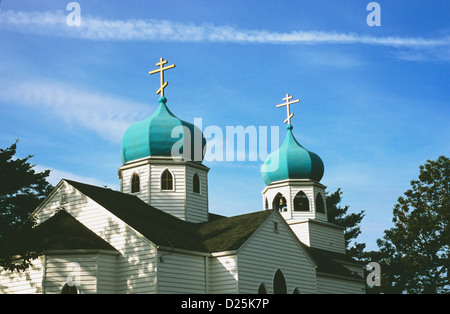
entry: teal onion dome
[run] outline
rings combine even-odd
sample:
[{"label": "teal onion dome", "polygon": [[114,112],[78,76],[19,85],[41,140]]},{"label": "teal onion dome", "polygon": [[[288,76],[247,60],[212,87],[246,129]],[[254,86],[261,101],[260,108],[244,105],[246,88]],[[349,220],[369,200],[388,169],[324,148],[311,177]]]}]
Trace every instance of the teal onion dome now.
[{"label": "teal onion dome", "polygon": [[165,97],[159,97],[159,106],[151,116],[144,120],[136,123],[132,125],[126,130],[122,139],[121,155],[123,164],[131,161],[147,157],[169,157],[182,156],[184,160],[198,161],[199,162],[203,161],[206,145],[206,141],[200,129],[192,124],[184,121],[176,117],[168,108],[166,104],[167,100]]},{"label": "teal onion dome", "polygon": [[289,179],[310,179],[318,182],[322,179],[324,172],[324,165],[320,157],[316,154],[307,150],[297,142],[292,132],[292,126],[287,124],[287,132],[285,140],[278,150],[269,155],[267,159],[261,167],[261,175],[266,185],[270,185],[272,182]]}]

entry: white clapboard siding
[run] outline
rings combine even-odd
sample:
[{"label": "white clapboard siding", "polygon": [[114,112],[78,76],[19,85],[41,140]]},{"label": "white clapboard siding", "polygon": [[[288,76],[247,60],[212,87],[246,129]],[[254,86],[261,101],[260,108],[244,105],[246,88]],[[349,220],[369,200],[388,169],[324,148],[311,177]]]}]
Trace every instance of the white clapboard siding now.
[{"label": "white clapboard siding", "polygon": [[197,293],[202,294],[206,293],[206,272],[205,256],[195,255],[190,255],[177,253],[162,252],[157,253],[160,258],[162,256],[162,261],[158,260],[157,274],[158,272],[157,289],[157,293]]},{"label": "white clapboard siding", "polygon": [[[121,175],[121,192],[134,195],[138,197],[145,202],[149,203],[149,178],[150,174],[149,165],[148,164],[144,165],[131,168],[122,170]],[[140,188],[139,192],[131,193],[131,183],[132,177],[134,173],[138,173],[139,177]]]},{"label": "white clapboard siding", "polygon": [[236,294],[238,291],[237,259],[235,254],[231,255],[221,256],[214,256],[209,259],[209,293],[216,294]]},{"label": "white clapboard siding", "polygon": [[300,221],[295,221],[292,220],[288,221],[289,225],[298,238],[301,242],[308,246],[310,246],[310,235],[309,231],[308,220]]},{"label": "white clapboard siding", "polygon": [[292,230],[303,243],[311,247],[345,254],[345,242],[343,229],[337,226],[324,222],[320,222],[311,219],[299,221],[292,220],[288,222]]},{"label": "white clapboard siding", "polygon": [[319,294],[365,294],[365,286],[364,282],[359,282],[347,280],[336,278],[330,276],[326,276],[319,274],[317,276],[317,289]]},{"label": "white clapboard siding", "polygon": [[[171,165],[167,166],[158,164],[154,165],[150,165],[150,204],[155,207],[179,218],[185,220],[185,167],[182,165]],[[161,191],[161,175],[165,169],[169,169],[173,177],[173,191]]]},{"label": "white clapboard siding", "polygon": [[[101,237],[119,251],[121,255],[117,257],[118,274],[117,279],[118,284],[116,289],[118,293],[153,293],[156,291],[155,278],[155,257],[156,251],[154,245],[104,208],[97,203],[81,193],[69,184],[65,182],[64,186],[66,197],[68,202],[62,205],[65,210],[92,231]],[[55,200],[51,199],[41,208],[37,215],[40,222],[44,221],[53,215],[60,205],[58,199]]]},{"label": "white clapboard siding", "polygon": [[39,258],[32,261],[32,266],[24,272],[8,271],[0,269],[0,294],[35,294],[42,293],[43,265],[43,257],[39,257]]},{"label": "white clapboard siding", "polygon": [[117,274],[118,266],[118,261],[117,256],[113,255],[97,254],[97,294],[112,294],[117,292],[118,272]]},{"label": "white clapboard siding", "polygon": [[[280,269],[285,277],[287,285],[288,293],[292,293],[296,287],[303,293],[316,293],[315,266],[305,251],[303,250],[295,237],[284,223],[279,215],[274,212],[255,232],[238,251],[237,265],[239,281],[239,293],[257,293],[260,284],[264,282],[268,293],[273,293],[273,278],[277,269]],[[273,222],[277,222],[278,228],[278,232],[274,232],[273,227]]]},{"label": "white clapboard siding", "polygon": [[309,223],[310,242],[310,246],[316,248],[327,250],[339,253],[345,254],[345,244],[344,233],[341,228],[336,228],[331,225],[314,222]]},{"label": "white clapboard siding", "polygon": [[43,289],[45,294],[60,294],[63,287],[68,282],[68,277],[73,278],[70,274],[73,274],[73,268],[68,267],[72,263],[77,263],[80,267],[79,276],[80,284],[77,288],[80,294],[90,294],[97,293],[97,282],[96,273],[97,267],[96,258],[96,254],[71,254],[69,255],[56,255],[46,256],[46,264],[44,278],[44,285]]},{"label": "white clapboard siding", "polygon": [[266,199],[267,199],[268,208],[266,209],[273,209],[274,207],[273,201],[278,193],[282,194],[285,198],[288,203],[289,201],[290,189],[288,185],[283,185],[285,186],[277,187],[270,187],[270,186],[266,188],[264,193],[263,194],[263,198],[264,204]]},{"label": "white clapboard siding", "polygon": [[[208,190],[207,175],[207,171],[192,167],[188,165],[186,167],[186,220],[192,222],[204,222],[208,220]],[[195,172],[199,176],[200,184],[200,193],[193,193],[193,179]]]}]

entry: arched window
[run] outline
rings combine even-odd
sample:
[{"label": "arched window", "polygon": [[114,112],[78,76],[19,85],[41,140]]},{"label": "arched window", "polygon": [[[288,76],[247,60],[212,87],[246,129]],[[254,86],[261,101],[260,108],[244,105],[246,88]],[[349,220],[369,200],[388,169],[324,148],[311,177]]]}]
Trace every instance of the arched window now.
[{"label": "arched window", "polygon": [[71,286],[70,286],[66,283],[61,290],[61,294],[78,294],[78,290],[75,285]]},{"label": "arched window", "polygon": [[287,287],[284,275],[283,274],[280,269],[278,269],[275,274],[273,281],[273,286],[274,294],[287,294]]},{"label": "arched window", "polygon": [[169,170],[167,169],[165,170],[164,170],[161,176],[161,190],[173,190],[173,177]]},{"label": "arched window", "polygon": [[294,211],[309,211],[310,209],[309,200],[305,193],[302,191],[301,191],[297,193],[294,199]]},{"label": "arched window", "polygon": [[318,193],[315,200],[316,206],[316,212],[321,213],[325,213],[325,207],[322,195],[319,193]]},{"label": "arched window", "polygon": [[265,197],[264,209],[267,210],[269,209],[268,203],[268,199],[266,198]]},{"label": "arched window", "polygon": [[134,193],[139,192],[140,190],[140,179],[138,174],[137,173],[133,173],[131,181],[131,192]]},{"label": "arched window", "polygon": [[267,291],[265,286],[264,283],[261,283],[258,289],[258,294],[267,294]]},{"label": "arched window", "polygon": [[293,294],[301,294],[299,288],[297,287],[293,290]]},{"label": "arched window", "polygon": [[287,211],[287,205],[286,200],[282,195],[281,193],[278,193],[275,197],[272,204],[273,207],[271,208],[279,210],[280,212],[284,212]]},{"label": "arched window", "polygon": [[200,193],[200,181],[199,177],[197,173],[195,173],[193,177],[193,192],[196,193]]}]

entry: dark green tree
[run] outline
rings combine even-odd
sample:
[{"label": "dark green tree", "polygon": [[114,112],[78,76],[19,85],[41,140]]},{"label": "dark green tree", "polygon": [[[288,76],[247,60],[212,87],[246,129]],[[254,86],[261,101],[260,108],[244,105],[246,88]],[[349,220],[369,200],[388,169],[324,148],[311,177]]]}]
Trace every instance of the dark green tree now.
[{"label": "dark green tree", "polygon": [[382,284],[380,291],[386,293],[450,293],[449,271],[450,235],[449,227],[450,205],[450,159],[441,155],[436,161],[427,160],[426,164],[420,167],[419,179],[411,181],[411,189],[407,190],[399,199],[393,210],[393,219],[394,227],[385,231],[383,238],[377,241],[380,252],[376,253],[381,266]]},{"label": "dark green tree", "polygon": [[356,259],[360,260],[366,245],[363,243],[352,242],[361,234],[360,226],[359,225],[364,217],[364,211],[360,211],[359,213],[348,213],[349,207],[348,205],[340,206],[343,193],[340,188],[331,194],[327,194],[326,199],[327,216],[329,222],[345,228],[345,241],[347,254]]},{"label": "dark green tree", "polygon": [[28,160],[34,156],[30,155],[21,159],[15,157],[18,141],[5,149],[0,149],[0,267],[9,270],[24,270],[29,267],[31,261],[39,255],[39,252],[34,249],[30,238],[30,234],[35,224],[35,220],[30,215],[33,210],[39,205],[52,188],[46,179],[51,171],[37,172],[33,169],[35,165],[28,163]]}]

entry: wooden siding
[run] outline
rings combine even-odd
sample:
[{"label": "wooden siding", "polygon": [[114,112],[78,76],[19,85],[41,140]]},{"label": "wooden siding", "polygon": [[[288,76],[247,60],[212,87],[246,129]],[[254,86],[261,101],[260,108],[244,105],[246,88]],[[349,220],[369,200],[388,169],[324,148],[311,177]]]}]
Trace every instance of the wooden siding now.
[{"label": "wooden siding", "polygon": [[97,293],[97,282],[96,273],[97,269],[96,256],[95,254],[84,254],[75,255],[46,256],[46,264],[44,278],[44,283],[43,292],[46,294],[60,294],[63,287],[67,282],[68,276],[73,272],[70,268],[68,269],[69,263],[76,263],[80,266],[80,270],[79,274],[80,284],[77,288],[80,294],[90,294]]},{"label": "wooden siding", "polygon": [[162,257],[163,261],[158,260],[158,265],[157,270],[158,274],[157,293],[194,293],[203,294],[207,292],[206,283],[207,285],[207,268],[204,256],[183,254],[166,252],[158,252],[158,256]]},{"label": "wooden siding", "polygon": [[[269,209],[273,208],[272,204],[275,197],[279,192],[285,197],[287,204],[287,212],[282,212],[282,216],[287,220],[292,219],[316,219],[322,221],[327,221],[327,214],[317,213],[316,210],[315,198],[319,192],[323,197],[325,194],[325,189],[316,185],[312,182],[289,182],[285,182],[266,187],[263,192],[263,207],[264,209],[265,200],[267,199]],[[294,197],[302,190],[308,198],[310,207],[308,211],[294,211]]]},{"label": "wooden siding", "polygon": [[345,254],[345,247],[344,230],[318,223],[309,223],[310,242],[310,246],[317,248]]},{"label": "wooden siding", "polygon": [[214,256],[209,259],[209,293],[216,294],[234,294],[238,292],[238,283],[237,264],[237,260],[236,255],[226,255],[224,256]]},{"label": "wooden siding", "polygon": [[[186,168],[186,220],[192,222],[204,222],[208,220],[208,189],[207,172],[204,170],[197,169],[187,165]],[[200,184],[200,193],[193,193],[193,177],[196,172],[199,176]]]},{"label": "wooden siding", "polygon": [[[66,182],[63,186],[68,202],[62,205],[65,210],[77,219],[88,228],[113,246],[120,254],[117,258],[117,268],[118,272],[117,281],[117,293],[155,293],[156,289],[155,262],[156,250],[153,244],[97,203],[84,195],[67,183]],[[43,208],[41,208],[38,214],[38,221],[43,222],[54,214],[60,205],[59,190],[50,201],[49,199]]]},{"label": "wooden siding", "polygon": [[[121,192],[135,195],[148,204],[149,200],[149,165],[143,165],[132,168],[122,170],[121,175]],[[131,193],[131,181],[133,173],[137,173],[139,175],[140,185],[140,192]]]},{"label": "wooden siding", "polygon": [[[238,293],[257,293],[260,284],[264,283],[269,294],[273,292],[273,277],[278,268],[283,272],[286,280],[288,293],[291,294],[295,288],[299,289],[301,293],[316,293],[315,266],[308,257],[307,253],[301,248],[295,237],[287,228],[281,217],[274,212],[247,241],[238,251],[237,263],[239,283]],[[278,232],[274,232],[273,227],[273,222],[278,222]]]},{"label": "wooden siding", "polygon": [[33,294],[42,293],[43,267],[43,262],[44,256],[34,260],[30,268],[23,272],[14,272],[6,271],[2,269],[0,271],[0,294]]},{"label": "wooden siding", "polygon": [[[186,219],[185,208],[185,165],[169,165],[169,166],[157,164],[150,166],[150,204],[157,208],[184,220]],[[162,191],[160,181],[162,173],[165,169],[169,169],[173,176],[173,191]]]},{"label": "wooden siding", "polygon": [[294,232],[301,242],[308,246],[310,246],[310,235],[309,231],[308,220],[303,221],[301,222],[290,220],[288,222],[293,232]]},{"label": "wooden siding", "polygon": [[[168,159],[166,163],[159,160],[153,162],[139,163],[134,166],[119,168],[121,183],[121,192],[128,193],[137,196],[145,202],[178,218],[192,222],[203,222],[208,220],[208,189],[207,168],[197,167],[189,163],[178,163]],[[161,175],[166,168],[170,171],[173,177],[174,189],[170,191],[161,190]],[[131,193],[131,178],[134,173],[138,173],[140,180],[140,191],[135,193]],[[199,176],[201,193],[193,193],[192,177],[196,172]]]},{"label": "wooden siding", "polygon": [[305,244],[311,247],[317,248],[339,253],[345,253],[345,245],[344,232],[342,229],[334,227],[332,224],[316,222],[312,220],[297,221],[293,220],[288,222],[291,228],[300,240]]},{"label": "wooden siding", "polygon": [[116,255],[111,255],[97,254],[97,294],[112,294],[117,292],[117,288],[118,274],[117,272],[118,268],[118,259]]}]

